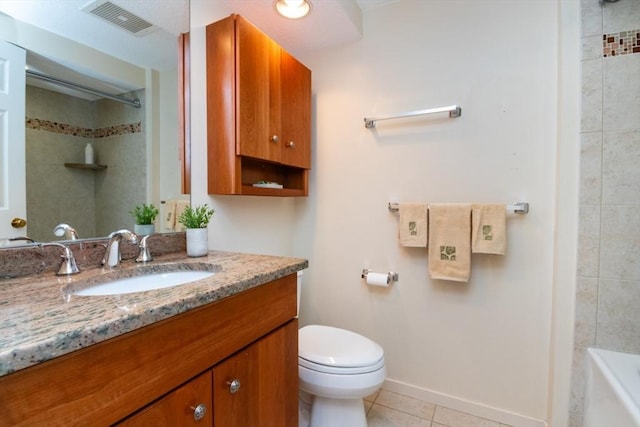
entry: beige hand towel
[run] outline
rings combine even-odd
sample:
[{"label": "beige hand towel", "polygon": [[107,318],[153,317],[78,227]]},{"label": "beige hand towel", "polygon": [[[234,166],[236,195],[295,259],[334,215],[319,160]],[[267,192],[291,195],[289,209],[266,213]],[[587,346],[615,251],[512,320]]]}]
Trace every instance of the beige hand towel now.
[{"label": "beige hand towel", "polygon": [[472,206],[472,253],[478,253],[504,255],[506,247],[506,205],[502,204],[476,204]]},{"label": "beige hand towel", "polygon": [[429,230],[428,267],[430,278],[463,282],[467,282],[470,276],[471,261],[471,247],[470,243],[471,223],[471,204],[431,204],[429,208]]},{"label": "beige hand towel", "polygon": [[174,231],[176,220],[175,214],[176,214],[176,200],[167,200],[164,204],[163,211],[164,209],[162,225],[162,229],[164,232],[169,231]]},{"label": "beige hand towel", "polygon": [[175,220],[174,230],[177,231],[185,231],[186,229],[182,224],[178,222],[178,219],[186,207],[190,205],[190,202],[187,200],[178,200],[176,203],[176,210],[175,214],[176,222]]},{"label": "beige hand towel", "polygon": [[407,247],[427,247],[427,242],[428,231],[427,222],[428,210],[426,204],[399,204],[399,240],[401,245]]}]

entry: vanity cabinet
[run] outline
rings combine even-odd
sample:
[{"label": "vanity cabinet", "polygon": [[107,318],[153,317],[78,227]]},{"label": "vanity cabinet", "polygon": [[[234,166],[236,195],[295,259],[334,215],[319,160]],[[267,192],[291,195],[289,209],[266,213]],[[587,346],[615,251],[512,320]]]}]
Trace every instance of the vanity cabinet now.
[{"label": "vanity cabinet", "polygon": [[297,330],[297,322],[292,321],[238,352],[192,380],[117,425],[119,427],[176,426],[220,426],[224,427],[271,426],[297,426],[297,399],[287,399],[286,396],[297,390],[297,347],[294,352],[291,344],[296,342]]},{"label": "vanity cabinet", "polygon": [[119,427],[177,426],[212,426],[212,377],[211,372],[207,371],[162,398],[156,403],[150,405],[124,421],[115,425]]},{"label": "vanity cabinet", "polygon": [[[273,426],[294,427],[298,425],[297,394],[298,382],[297,355],[296,274],[293,274],[207,305],[0,378],[0,420],[2,425],[96,425],[144,426],[155,425],[194,425],[223,427],[244,426]],[[196,420],[193,413],[202,403],[206,408],[202,419]]]},{"label": "vanity cabinet", "polygon": [[[206,26],[208,171],[208,188],[210,194],[241,194],[291,196],[308,196],[308,175],[311,163],[311,71],[248,21],[237,14]],[[283,185],[283,189],[252,187],[260,181],[275,182]]]},{"label": "vanity cabinet", "polygon": [[[213,369],[213,425],[217,427],[278,426],[298,426],[298,416],[297,321],[293,321],[275,331],[217,365]],[[292,393],[296,398],[291,398]]]}]

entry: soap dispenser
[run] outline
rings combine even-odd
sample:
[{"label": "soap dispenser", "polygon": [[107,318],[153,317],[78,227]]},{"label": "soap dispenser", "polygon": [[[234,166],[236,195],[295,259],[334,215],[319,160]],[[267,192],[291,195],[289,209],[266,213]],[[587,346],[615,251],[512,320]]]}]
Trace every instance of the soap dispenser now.
[{"label": "soap dispenser", "polygon": [[85,163],[88,164],[94,164],[94,150],[92,144],[88,142],[85,147]]}]

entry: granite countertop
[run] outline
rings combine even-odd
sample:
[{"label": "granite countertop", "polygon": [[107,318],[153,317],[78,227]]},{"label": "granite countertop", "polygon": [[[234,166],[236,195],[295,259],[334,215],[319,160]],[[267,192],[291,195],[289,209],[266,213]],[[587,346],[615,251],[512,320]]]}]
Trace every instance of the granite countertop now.
[{"label": "granite countertop", "polygon": [[[88,268],[73,276],[55,276],[53,272],[18,278],[0,280],[0,377],[111,338],[277,279],[309,267],[305,259],[213,251],[204,257],[188,258],[182,253],[155,257],[151,263],[143,264],[125,260],[118,268]],[[111,275],[130,276],[147,272],[174,269],[177,263],[181,269],[209,270],[216,273],[211,277],[188,284],[157,290],[110,296],[73,296],[72,291],[98,282]]]}]

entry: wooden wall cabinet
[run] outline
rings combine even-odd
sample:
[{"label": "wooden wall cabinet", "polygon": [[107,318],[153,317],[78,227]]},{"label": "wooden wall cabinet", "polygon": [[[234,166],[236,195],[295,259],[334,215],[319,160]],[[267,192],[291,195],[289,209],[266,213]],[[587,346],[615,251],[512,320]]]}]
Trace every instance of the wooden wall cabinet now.
[{"label": "wooden wall cabinet", "polygon": [[[21,426],[48,425],[81,426],[153,426],[157,425],[235,427],[298,427],[298,389],[296,296],[297,276],[293,274],[252,289],[145,327],[11,374],[0,377],[0,425]],[[195,421],[194,412],[200,403],[207,407],[203,418]],[[230,388],[234,380],[238,380],[241,386],[234,393]]]},{"label": "wooden wall cabinet", "polygon": [[[308,175],[311,164],[311,71],[245,19],[236,14],[206,27],[207,81],[208,188],[210,194],[242,194],[280,196],[308,196]],[[252,185],[261,181],[276,182],[283,185],[283,189],[257,188]]]}]

